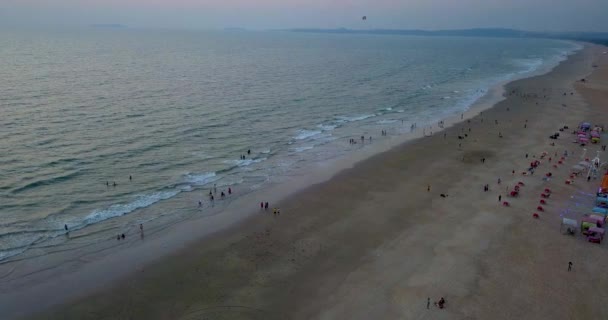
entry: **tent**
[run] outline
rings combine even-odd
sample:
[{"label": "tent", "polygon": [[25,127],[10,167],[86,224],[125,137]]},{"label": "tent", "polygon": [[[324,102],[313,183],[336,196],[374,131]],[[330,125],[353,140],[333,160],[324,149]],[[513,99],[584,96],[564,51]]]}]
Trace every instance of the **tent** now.
[{"label": "tent", "polygon": [[583,172],[586,168],[580,165],[574,165],[571,169],[572,172],[577,173]]}]

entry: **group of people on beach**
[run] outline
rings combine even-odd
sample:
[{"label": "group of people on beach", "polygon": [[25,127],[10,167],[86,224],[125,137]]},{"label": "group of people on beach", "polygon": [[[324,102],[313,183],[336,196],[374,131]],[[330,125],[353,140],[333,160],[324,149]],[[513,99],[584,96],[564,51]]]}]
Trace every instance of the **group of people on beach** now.
[{"label": "group of people on beach", "polygon": [[[260,209],[263,210],[267,211],[269,208],[269,202],[262,202],[264,201],[260,202]],[[275,208],[277,207],[273,208],[273,214],[275,215],[279,215],[280,213],[280,208]]]},{"label": "group of people on beach", "polygon": [[[215,198],[216,193],[217,195],[217,186],[218,185],[214,184],[214,187],[210,189],[208,195],[211,202],[213,205]],[[222,200],[225,199],[226,195],[226,191],[228,194],[228,195],[232,195],[233,190],[232,189],[231,187],[228,187],[227,191],[224,190],[223,189],[220,193],[220,197]],[[201,200],[199,200],[198,203],[198,207],[201,208],[203,204]]]},{"label": "group of people on beach", "polygon": [[[241,160],[245,160],[246,158],[246,156],[245,155],[241,155],[240,158]],[[251,154],[251,150],[249,150],[251,149],[247,150],[247,155],[250,155]]]}]

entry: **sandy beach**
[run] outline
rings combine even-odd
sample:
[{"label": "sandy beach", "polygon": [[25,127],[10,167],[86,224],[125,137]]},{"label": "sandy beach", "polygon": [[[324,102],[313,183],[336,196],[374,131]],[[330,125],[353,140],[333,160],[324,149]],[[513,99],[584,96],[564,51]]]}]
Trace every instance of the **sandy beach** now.
[{"label": "sandy beach", "polygon": [[[71,266],[63,266],[60,278],[45,280],[46,274],[29,278],[13,270],[3,270],[0,300],[0,318],[51,319],[468,319],[606,319],[603,303],[608,300],[608,279],[602,267],[608,264],[605,246],[586,242],[580,234],[574,238],[560,233],[561,216],[567,208],[580,217],[592,208],[592,197],[600,181],[577,178],[572,185],[565,185],[571,166],[579,162],[584,149],[573,142],[571,130],[584,120],[597,124],[608,124],[608,115],[603,108],[608,99],[608,57],[605,46],[586,45],[585,49],[569,58],[548,74],[515,81],[505,86],[505,100],[440,132],[395,147],[357,163],[324,182],[310,186],[251,216],[236,211],[234,217],[246,217],[242,222],[218,232],[203,232],[204,222],[177,227],[167,231],[189,234],[194,243],[151,236],[136,252],[125,250],[70,278]],[[538,159],[543,151],[553,156],[551,164],[545,159],[534,175],[522,175],[532,160]],[[543,212],[536,211],[541,193],[547,188],[553,190]],[[520,197],[510,198],[507,193],[519,182],[523,182]],[[570,127],[556,141],[547,138],[565,125]],[[586,155],[592,159],[601,145],[588,145]],[[448,303],[441,311],[432,304],[442,296]],[[568,154],[563,163],[553,167],[566,150]],[[36,304],[44,295],[55,298]],[[568,272],[568,262],[573,261],[573,270]],[[534,212],[539,212],[540,219],[531,218]],[[196,233],[209,234],[197,240]],[[272,214],[275,207],[280,209],[280,214]],[[550,171],[552,179],[542,179]]]}]

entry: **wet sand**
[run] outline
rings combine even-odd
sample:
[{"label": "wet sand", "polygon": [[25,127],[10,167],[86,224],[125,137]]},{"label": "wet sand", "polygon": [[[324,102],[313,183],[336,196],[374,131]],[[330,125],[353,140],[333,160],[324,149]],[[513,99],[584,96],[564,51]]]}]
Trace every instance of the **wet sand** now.
[{"label": "wet sand", "polygon": [[[566,131],[555,142],[547,137],[565,124],[572,129],[583,120],[607,124],[608,116],[601,108],[608,100],[608,57],[602,54],[604,47],[590,46],[546,75],[513,82],[506,86],[507,99],[478,116],[449,128],[443,132],[399,146],[361,162],[323,183],[312,186],[279,202],[280,215],[262,212],[229,229],[206,238],[156,262],[134,266],[126,259],[125,269],[138,270],[116,282],[107,280],[101,267],[94,293],[35,315],[32,319],[449,319],[600,319],[605,317],[603,302],[608,300],[608,278],[602,268],[608,261],[605,246],[587,243],[580,237],[565,236],[559,232],[560,216],[564,208],[575,206],[571,197],[581,191],[593,193],[599,182],[579,179],[572,185],[564,185],[570,167],[578,162],[582,149],[571,142],[572,136]],[[521,176],[531,159],[543,152],[562,154],[565,149],[571,154],[557,169],[544,162],[534,176]],[[531,218],[545,187],[554,191],[539,220]],[[525,183],[520,198],[506,198],[506,191],[520,181]],[[427,296],[433,301],[442,296],[448,301],[446,309],[426,308]],[[151,241],[145,252],[163,251],[164,243]],[[574,82],[593,70],[587,83]],[[498,201],[499,194],[512,205],[504,207]],[[551,181],[543,181],[544,172],[553,172]],[[588,146],[588,155],[593,156],[598,146]],[[574,271],[567,272],[568,260],[574,262]],[[79,287],[66,276],[66,286]],[[489,184],[491,190],[483,192],[484,184]]]}]

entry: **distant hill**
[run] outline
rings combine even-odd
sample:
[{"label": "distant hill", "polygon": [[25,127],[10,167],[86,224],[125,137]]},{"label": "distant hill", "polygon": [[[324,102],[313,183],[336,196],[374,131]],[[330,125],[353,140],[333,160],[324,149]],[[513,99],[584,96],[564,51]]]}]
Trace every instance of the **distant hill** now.
[{"label": "distant hill", "polygon": [[423,30],[381,29],[374,29],[366,30],[338,28],[340,29],[290,29],[291,32],[320,33],[351,34],[368,34],[391,35],[428,36],[454,36],[477,37],[525,38],[540,38],[561,39],[576,40],[607,44],[608,42],[608,32],[534,32],[511,29],[497,28],[481,28],[469,29],[447,30],[433,30],[435,31]]},{"label": "distant hill", "polygon": [[92,24],[91,27],[96,28],[126,28],[127,26],[120,24]]},{"label": "distant hill", "polygon": [[247,29],[238,27],[228,27],[223,29],[225,30],[223,31],[236,32],[243,32],[247,31]]}]

